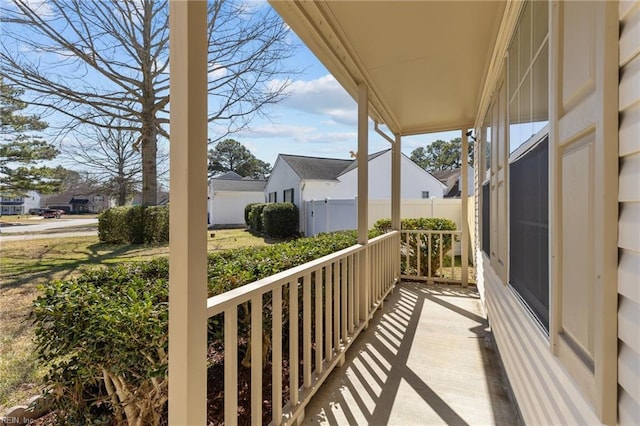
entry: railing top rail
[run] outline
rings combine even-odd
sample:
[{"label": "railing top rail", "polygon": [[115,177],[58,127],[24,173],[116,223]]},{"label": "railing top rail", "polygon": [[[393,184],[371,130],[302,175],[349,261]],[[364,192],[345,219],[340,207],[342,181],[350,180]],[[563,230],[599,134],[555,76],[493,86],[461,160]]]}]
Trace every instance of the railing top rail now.
[{"label": "railing top rail", "polygon": [[[354,254],[364,249],[365,245],[357,244],[306,263],[275,274],[215,296],[213,296],[207,299],[207,314],[209,318],[220,313],[229,308],[247,302],[257,295],[261,295],[270,291],[276,287],[284,283],[296,281],[301,277],[308,273],[312,272],[328,265],[346,256]],[[369,240],[368,244],[373,244],[396,235],[399,231],[393,231]]]},{"label": "railing top rail", "polygon": [[358,252],[364,248],[364,245],[357,244],[314,260],[278,273],[231,290],[207,299],[207,316],[211,317],[220,313],[232,306],[236,306],[250,300],[258,294],[263,294],[268,292],[277,286],[287,282],[295,281],[306,274],[326,266],[341,258]]},{"label": "railing top rail", "polygon": [[373,238],[368,241],[368,244],[374,244],[385,239],[390,238],[395,235],[399,233],[401,231],[397,231],[393,230],[381,235]]},{"label": "railing top rail", "polygon": [[418,234],[450,234],[461,235],[463,231],[459,230],[402,230],[401,233]]}]

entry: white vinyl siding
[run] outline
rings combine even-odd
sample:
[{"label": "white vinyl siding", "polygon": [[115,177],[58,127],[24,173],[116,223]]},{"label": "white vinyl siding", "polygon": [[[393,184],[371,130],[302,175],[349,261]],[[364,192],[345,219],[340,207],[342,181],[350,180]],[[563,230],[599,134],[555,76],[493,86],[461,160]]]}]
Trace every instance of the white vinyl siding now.
[{"label": "white vinyl siding", "polygon": [[[638,268],[618,274],[619,270],[637,265],[640,252],[640,201],[633,201],[622,207],[618,217],[617,190],[638,193],[636,186],[624,183],[623,179],[637,179],[635,167],[621,163],[623,178],[618,179],[618,118],[615,110],[618,97],[618,34],[616,2],[550,2],[549,7],[549,35],[546,43],[549,55],[549,277],[550,321],[548,334],[540,325],[512,287],[506,285],[510,273],[508,235],[509,201],[505,194],[511,178],[508,168],[509,148],[505,127],[507,98],[504,87],[509,84],[510,73],[497,69],[488,83],[492,94],[480,104],[488,108],[479,112],[476,127],[483,127],[484,114],[491,114],[490,225],[490,257],[476,249],[476,266],[487,312],[502,360],[526,424],[615,424],[617,420],[638,425],[640,415],[637,395],[639,386],[638,333]],[[501,45],[496,46],[493,62],[509,60],[502,52],[510,45],[520,11],[508,10],[500,30]],[[634,294],[633,304],[617,305],[623,282],[627,278],[625,289]],[[627,249],[627,243],[634,258],[618,265],[618,247]],[[640,132],[636,118],[628,135],[637,140]],[[628,82],[623,90],[638,93],[639,84]],[[513,156],[521,154],[530,145],[526,142]],[[634,143],[633,155],[640,153],[640,147]],[[526,85],[527,75],[516,80]],[[637,98],[629,103],[640,108]],[[618,241],[618,219],[622,230]],[[512,93],[511,101],[521,94]],[[532,105],[528,97],[524,105]]]},{"label": "white vinyl siding", "polygon": [[640,129],[640,1],[626,1],[619,4],[620,31],[619,46],[619,61],[620,71],[619,94],[619,153],[620,161],[618,198],[620,211],[619,220],[618,243],[619,251],[618,274],[618,421],[619,425],[637,425],[640,421],[640,218]]}]

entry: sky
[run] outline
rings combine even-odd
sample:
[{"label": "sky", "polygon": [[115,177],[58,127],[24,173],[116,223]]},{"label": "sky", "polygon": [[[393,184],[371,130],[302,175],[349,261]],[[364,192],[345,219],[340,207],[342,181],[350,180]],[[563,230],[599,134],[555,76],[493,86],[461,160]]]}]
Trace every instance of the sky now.
[{"label": "sky", "polygon": [[[247,147],[256,157],[274,166],[278,153],[335,158],[350,158],[350,151],[357,151],[357,105],[354,101],[292,31],[290,42],[297,46],[296,53],[284,64],[287,68],[301,71],[291,78],[287,97],[280,103],[270,106],[264,112],[268,118],[257,117],[253,120],[248,128],[231,136]],[[402,139],[402,150],[408,156],[415,147],[424,146],[437,139],[449,140],[460,136],[459,131],[407,137]],[[390,144],[373,130],[373,124],[370,120],[369,141],[369,153],[389,148]],[[51,14],[46,0],[28,0],[31,4],[39,9],[46,20]],[[255,11],[270,7],[265,1],[248,0]],[[215,129],[211,125],[210,136],[215,139]],[[73,143],[72,137],[62,143]],[[0,0],[3,5],[7,5],[9,0]],[[50,123],[56,119],[48,117]]]},{"label": "sky", "polygon": [[[311,52],[296,36],[292,35],[296,39],[298,46],[297,54],[289,61],[291,68],[305,70],[293,79],[286,99],[268,110],[269,119],[254,119],[249,129],[235,135],[234,138],[245,145],[256,157],[273,165],[279,153],[334,158],[350,158],[349,151],[357,151],[357,104]],[[448,140],[461,136],[458,131],[406,137],[402,139],[402,150],[407,156],[417,147],[424,146],[437,139]],[[370,119],[369,140],[369,152],[371,153],[390,148],[390,144],[373,130],[373,123]]]}]

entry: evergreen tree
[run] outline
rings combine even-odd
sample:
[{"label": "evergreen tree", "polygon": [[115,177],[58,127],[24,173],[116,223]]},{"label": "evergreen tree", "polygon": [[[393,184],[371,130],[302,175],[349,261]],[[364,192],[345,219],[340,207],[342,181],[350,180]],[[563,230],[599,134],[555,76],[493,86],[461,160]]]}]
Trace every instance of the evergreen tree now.
[{"label": "evergreen tree", "polygon": [[254,178],[262,178],[272,170],[270,164],[258,159],[243,145],[239,142],[233,139],[226,139],[216,144],[214,148],[209,150],[208,159],[208,171],[210,176],[232,171],[244,177],[248,176]]},{"label": "evergreen tree", "polygon": [[[454,138],[448,142],[441,140],[437,140],[424,147],[419,147],[413,150],[410,157],[413,161],[421,167],[430,172],[460,168],[462,163],[461,157],[462,147],[461,138]],[[471,139],[468,144],[469,152],[469,165],[473,167],[473,150],[474,144]]]},{"label": "evergreen tree", "polygon": [[28,106],[21,98],[23,91],[4,84],[0,77],[0,126],[1,130],[0,149],[0,190],[4,196],[19,196],[30,190],[34,190],[43,193],[52,193],[59,190],[66,170],[59,166],[55,168],[42,165],[43,161],[53,159],[60,153],[55,147],[37,136],[37,132],[47,129],[47,124],[34,115],[23,115],[19,113]]}]

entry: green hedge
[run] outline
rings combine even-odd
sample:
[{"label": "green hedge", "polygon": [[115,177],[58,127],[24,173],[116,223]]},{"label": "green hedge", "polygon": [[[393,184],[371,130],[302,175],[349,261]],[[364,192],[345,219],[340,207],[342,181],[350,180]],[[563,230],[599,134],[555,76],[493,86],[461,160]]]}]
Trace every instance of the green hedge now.
[{"label": "green hedge", "polygon": [[134,206],[132,207],[117,207],[109,209],[101,213],[98,218],[98,234],[100,242],[115,244],[132,244],[155,243],[163,243],[169,241],[169,206],[146,207],[142,206]]},{"label": "green hedge", "polygon": [[265,203],[255,203],[251,208],[248,216],[250,229],[257,232],[263,232],[263,224],[262,215],[263,209],[269,204]]},{"label": "green hedge", "polygon": [[263,232],[270,237],[277,237],[284,238],[298,235],[299,215],[298,207],[291,203],[287,202],[285,203],[275,203],[267,204],[262,211],[262,216]]},{"label": "green hedge", "polygon": [[[101,422],[157,424],[167,399],[168,259],[161,258],[151,261],[120,265],[87,272],[75,279],[49,283],[34,302],[33,311],[37,347],[40,358],[50,366],[47,380],[58,396],[57,402],[68,424],[96,424]],[[356,244],[356,231],[346,231],[293,240],[268,246],[229,250],[208,254],[208,295],[213,296]],[[249,309],[239,309],[239,341],[247,341]],[[209,334],[211,346],[222,334],[222,325],[211,319]],[[286,305],[283,311],[283,321],[287,321],[288,309]],[[118,393],[116,387],[127,390]],[[378,231],[371,231],[372,238]]]},{"label": "green hedge", "polygon": [[[442,240],[435,238],[428,239],[426,235],[413,234],[409,234],[407,239],[403,238],[402,243],[404,252],[412,255],[413,262],[407,264],[406,256],[403,256],[401,262],[401,273],[404,275],[416,275],[427,276],[429,271],[429,264],[431,268],[432,275],[437,275],[440,267],[440,250],[442,241],[442,251],[444,255],[451,250],[453,243],[451,236],[447,235],[443,236]],[[418,218],[414,219],[401,219],[401,230],[446,230],[455,231],[457,228],[455,223],[449,219],[439,218]],[[381,233],[389,232],[392,228],[390,219],[380,219],[374,225],[374,229]],[[420,239],[420,269],[418,272],[418,256],[414,255],[418,248],[418,239]],[[429,245],[431,248],[431,256],[429,256]]]},{"label": "green hedge", "polygon": [[246,205],[244,211],[244,216],[245,224],[250,227],[251,225],[250,218],[250,214],[251,210],[253,207],[254,206],[262,203],[250,203]]}]

